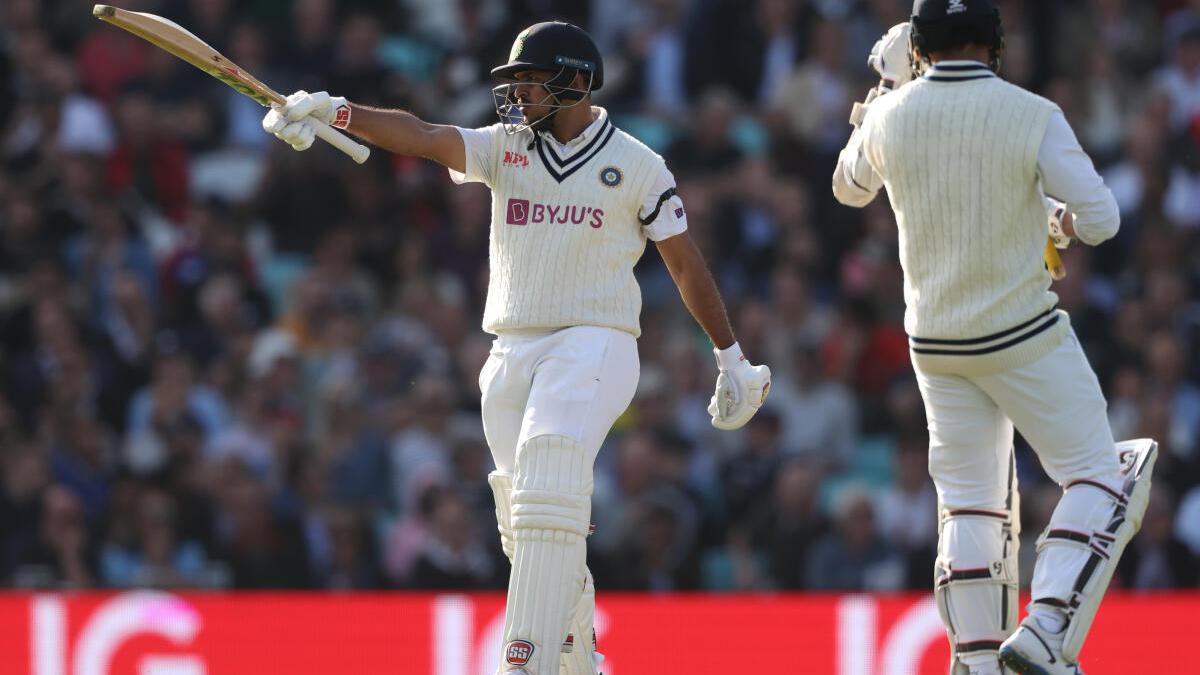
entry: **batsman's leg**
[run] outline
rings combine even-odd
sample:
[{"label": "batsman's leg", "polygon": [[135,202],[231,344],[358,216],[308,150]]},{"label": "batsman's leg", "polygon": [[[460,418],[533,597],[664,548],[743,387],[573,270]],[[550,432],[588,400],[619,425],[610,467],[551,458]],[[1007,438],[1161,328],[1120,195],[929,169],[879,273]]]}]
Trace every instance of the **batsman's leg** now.
[{"label": "batsman's leg", "polygon": [[503,665],[510,670],[538,675],[557,675],[559,670],[558,653],[574,617],[575,604],[585,583],[586,537],[589,529],[592,457],[578,442],[564,436],[536,436],[528,440],[518,449],[517,468],[512,495],[512,520],[514,554],[507,601],[504,633]]},{"label": "batsman's leg", "polygon": [[1152,439],[1137,439],[1116,444],[1121,461],[1121,481],[1115,489],[1105,481],[1083,479],[1069,482],[1047,528],[1038,539],[1038,556],[1033,579],[1030,615],[1001,649],[1002,660],[1020,673],[1045,673],[1049,675],[1076,675],[1081,649],[1124,548],[1140,527],[1149,499],[1153,466],[1157,456],[1157,445]]},{"label": "batsman's leg", "polygon": [[1076,675],[1079,652],[1121,553],[1140,525],[1148,501],[1150,475],[1157,452],[1155,443],[1148,439],[1115,444],[1108,424],[1106,405],[1099,383],[1072,330],[1055,350],[1030,365],[973,379],[996,402],[1034,448],[1047,474],[1065,490],[1038,544],[1029,617],[1002,647],[1003,660],[1019,672]]},{"label": "batsman's leg", "polygon": [[1002,675],[998,654],[1001,644],[1017,626],[1017,559],[1019,524],[1019,504],[1012,451],[1013,427],[987,395],[965,378],[948,375],[934,375],[918,371],[917,378],[925,404],[930,436],[929,470],[938,492],[940,508],[938,556],[935,565],[935,599],[951,645],[951,675]]},{"label": "batsman's leg", "polygon": [[512,495],[513,567],[509,584],[501,668],[539,675],[559,673],[561,648],[569,633],[573,635],[569,667],[591,670],[577,647],[592,638],[590,624],[572,632],[572,623],[587,621],[593,614],[586,567],[586,537],[589,530],[593,463],[604,439],[616,418],[627,408],[636,388],[639,368],[636,341],[629,333],[606,328],[580,326],[556,331],[540,341],[518,445]]},{"label": "batsman's leg", "polygon": [[[570,630],[561,648],[560,665],[560,675],[595,675],[599,664],[603,657],[598,654],[594,628],[595,589],[590,572],[585,565],[583,569],[584,583],[576,603]],[[511,506],[512,476],[501,472],[491,472],[488,480],[494,494],[498,527],[503,551],[511,564],[515,544],[511,526]]]}]

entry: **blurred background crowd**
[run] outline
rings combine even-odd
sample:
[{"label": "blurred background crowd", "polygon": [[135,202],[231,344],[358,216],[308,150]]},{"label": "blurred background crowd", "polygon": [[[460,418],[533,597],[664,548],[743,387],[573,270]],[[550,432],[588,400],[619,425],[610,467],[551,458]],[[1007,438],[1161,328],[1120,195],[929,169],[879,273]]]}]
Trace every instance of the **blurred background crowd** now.
[{"label": "blurred background crowd", "polygon": [[[508,575],[495,530],[476,379],[490,342],[478,327],[487,275],[489,193],[479,185],[455,187],[435,164],[378,151],[364,167],[322,145],[298,154],[261,131],[262,108],[181,62],[91,17],[92,0],[2,0],[0,37],[0,585],[16,587],[389,588],[502,588]],[[907,357],[895,225],[885,198],[858,212],[834,204],[829,185],[836,153],[849,135],[848,112],[874,82],[864,60],[875,39],[907,14],[907,0],[125,0],[121,6],[172,17],[280,91],[324,89],[362,103],[407,108],[431,121],[479,127],[494,120],[487,70],[504,61],[516,32],[533,21],[562,17],[589,28],[606,56],[606,85],[597,98],[617,123],[666,156],[746,351],[776,374],[770,405],[739,433],[716,433],[704,413],[715,373],[708,342],[689,318],[652,246],[638,269],[644,295],[641,380],[633,406],[617,423],[598,459],[590,558],[602,589],[924,589],[929,587],[936,534],[936,498],[927,474],[925,417]],[[1064,255],[1071,275],[1056,286],[1104,386],[1116,438],[1154,436],[1163,447],[1148,515],[1117,576],[1125,588],[1195,587],[1200,560],[1200,2],[1180,0],[1004,0],[1005,77],[1055,100],[1063,109],[1121,205],[1122,231],[1098,250],[1075,246]],[[1024,573],[1059,492],[1020,441]]]}]

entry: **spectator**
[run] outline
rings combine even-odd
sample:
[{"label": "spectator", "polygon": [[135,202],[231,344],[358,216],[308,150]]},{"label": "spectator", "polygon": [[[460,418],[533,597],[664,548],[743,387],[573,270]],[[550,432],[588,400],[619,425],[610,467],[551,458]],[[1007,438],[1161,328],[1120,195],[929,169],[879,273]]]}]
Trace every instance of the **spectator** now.
[{"label": "spectator", "polygon": [[86,588],[95,586],[97,565],[95,545],[88,531],[84,512],[77,498],[66,488],[56,485],[43,492],[40,538],[19,559],[13,575],[13,586],[28,588]]},{"label": "spectator", "polygon": [[223,542],[223,557],[230,567],[234,587],[239,589],[308,588],[313,582],[302,532],[297,522],[279,517],[271,507],[267,487],[244,472],[234,469],[232,482],[223,488],[222,505],[225,517]]},{"label": "spectator", "polygon": [[809,553],[814,542],[822,539],[830,527],[818,504],[818,493],[822,476],[820,469],[816,466],[802,461],[793,460],[784,464],[775,475],[770,500],[760,504],[747,524],[754,534],[754,541],[758,550],[766,551],[774,584],[783,589],[805,589],[808,576]]},{"label": "spectator", "polygon": [[892,547],[905,558],[906,572],[905,588],[925,589],[936,556],[938,527],[938,499],[927,471],[928,438],[923,435],[907,435],[900,438],[895,459],[897,481],[880,495],[876,503],[876,511],[879,515],[879,530]]},{"label": "spectator", "polygon": [[430,529],[422,551],[416,562],[412,578],[412,586],[423,589],[482,588],[491,586],[495,580],[493,561],[480,541],[466,501],[452,490],[438,490],[427,515]]},{"label": "spectator", "polygon": [[1168,488],[1156,486],[1151,492],[1149,504],[1139,535],[1127,548],[1121,559],[1118,571],[1125,587],[1144,590],[1194,587],[1200,577],[1195,559],[1185,544],[1175,537],[1172,531],[1172,499]]},{"label": "spectator", "polygon": [[832,467],[844,467],[850,464],[857,444],[859,428],[859,411],[853,393],[842,383],[822,375],[817,346],[810,342],[797,342],[791,354],[791,371],[778,371],[774,378],[771,406],[779,412],[783,422],[783,447],[786,454],[808,457]]},{"label": "spectator", "polygon": [[181,538],[177,526],[175,506],[170,495],[160,490],[148,489],[141,493],[138,505],[138,519],[135,538],[131,547],[108,541],[101,550],[99,566],[101,580],[107,586],[124,588],[129,587],[166,588],[203,586],[205,582],[206,561],[203,548],[196,542]]},{"label": "spectator", "polygon": [[904,563],[881,537],[874,521],[874,508],[868,493],[854,486],[845,490],[839,497],[836,509],[836,529],[815,543],[808,557],[806,576],[806,588],[825,590],[866,590],[883,591],[900,589],[904,583]]},{"label": "spectator", "polygon": [[774,409],[764,408],[745,426],[745,450],[725,463],[720,469],[721,489],[730,522],[739,522],[751,511],[759,496],[766,493],[783,459],[781,449],[781,422],[779,414]]}]

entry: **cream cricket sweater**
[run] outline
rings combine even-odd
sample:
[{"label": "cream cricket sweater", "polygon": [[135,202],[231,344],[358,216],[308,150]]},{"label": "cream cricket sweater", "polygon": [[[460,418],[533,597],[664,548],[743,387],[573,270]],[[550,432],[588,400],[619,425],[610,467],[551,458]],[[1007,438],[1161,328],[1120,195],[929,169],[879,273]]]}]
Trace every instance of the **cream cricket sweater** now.
[{"label": "cream cricket sweater", "polygon": [[[647,226],[660,215],[657,207],[645,222],[638,216],[645,199],[666,171],[662,158],[637,140],[612,125],[605,112],[599,108],[599,118],[583,134],[565,147],[529,130],[508,136],[499,124],[479,130],[462,130],[467,146],[467,173],[452,175],[457,181],[480,181],[492,188],[492,220],[489,249],[490,278],[483,320],[483,330],[495,334],[515,331],[548,330],[577,325],[607,326],[640,336],[641,292],[632,270],[647,245]],[[672,189],[657,205],[682,223],[682,209]]]},{"label": "cream cricket sweater", "polygon": [[905,324],[915,365],[927,372],[984,374],[1028,364],[1056,347],[1070,326],[1065,313],[1054,309],[1057,301],[1042,259],[1047,235],[1047,215],[1038,173],[1038,151],[1055,104],[1004,81],[977,63],[936,69],[920,79],[873,102],[862,125],[862,149],[869,163],[883,180],[898,222],[900,254],[904,272]]}]

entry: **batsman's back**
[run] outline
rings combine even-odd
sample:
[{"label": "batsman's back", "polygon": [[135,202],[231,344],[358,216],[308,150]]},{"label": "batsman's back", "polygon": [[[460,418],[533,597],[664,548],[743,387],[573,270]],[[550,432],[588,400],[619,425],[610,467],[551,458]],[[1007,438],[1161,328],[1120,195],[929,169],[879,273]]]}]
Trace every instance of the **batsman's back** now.
[{"label": "batsman's back", "polygon": [[864,153],[885,184],[898,221],[901,259],[905,274],[906,330],[911,335],[954,338],[987,335],[1009,327],[1055,305],[1041,258],[1046,235],[1046,210],[1038,173],[1038,151],[1055,104],[989,74],[956,78],[920,79],[875,102],[863,123]]}]

